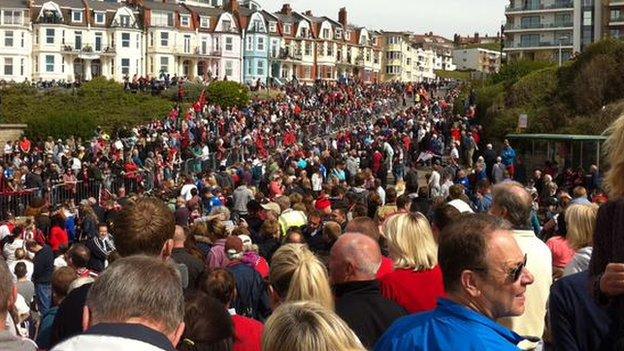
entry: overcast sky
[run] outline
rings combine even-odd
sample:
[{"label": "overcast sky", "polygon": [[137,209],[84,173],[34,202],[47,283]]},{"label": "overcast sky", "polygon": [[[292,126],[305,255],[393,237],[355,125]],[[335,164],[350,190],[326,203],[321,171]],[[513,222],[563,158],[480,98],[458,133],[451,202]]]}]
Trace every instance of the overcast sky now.
[{"label": "overcast sky", "polygon": [[374,29],[383,29],[391,31],[407,30],[420,34],[431,31],[452,39],[454,33],[459,33],[463,35],[471,35],[477,31],[481,34],[495,35],[500,29],[501,24],[505,22],[504,7],[510,0],[256,0],[267,10],[273,12],[278,11],[284,3],[290,3],[292,8],[296,11],[303,12],[311,9],[314,15],[324,15],[337,20],[339,8],[347,7],[350,23]]}]

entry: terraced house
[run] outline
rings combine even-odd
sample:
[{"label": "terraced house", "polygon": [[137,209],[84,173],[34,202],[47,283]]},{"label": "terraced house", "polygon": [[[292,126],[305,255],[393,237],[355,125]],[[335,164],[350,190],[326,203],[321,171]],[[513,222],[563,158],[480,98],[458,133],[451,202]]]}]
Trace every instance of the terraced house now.
[{"label": "terraced house", "polygon": [[406,46],[398,42],[402,34],[394,36],[349,23],[346,8],[340,9],[337,20],[328,16],[316,15],[311,11],[295,12],[289,4],[283,4],[281,10],[273,13],[265,10],[254,0],[40,0],[0,0],[0,80],[9,81],[41,80],[86,81],[100,75],[120,81],[141,77],[164,79],[176,76],[202,81],[225,79],[252,84],[259,82],[282,84],[293,79],[303,84],[321,80],[330,81],[357,79],[364,81],[431,79],[429,74],[416,64],[428,56],[428,52],[417,54],[406,40]]}]

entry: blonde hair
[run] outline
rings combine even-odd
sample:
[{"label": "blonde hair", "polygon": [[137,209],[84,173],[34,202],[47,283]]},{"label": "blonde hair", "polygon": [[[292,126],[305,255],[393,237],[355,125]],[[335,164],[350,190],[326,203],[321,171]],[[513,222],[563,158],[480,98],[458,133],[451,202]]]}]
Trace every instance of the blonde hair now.
[{"label": "blonde hair", "polygon": [[326,268],[312,252],[303,244],[285,244],[276,251],[271,260],[271,268],[269,278],[270,283],[282,300],[286,302],[295,301],[314,301],[329,309],[334,310],[334,302]]},{"label": "blonde hair", "polygon": [[262,351],[306,351],[310,350],[319,351],[356,351],[365,350],[358,338],[345,322],[332,311],[314,302],[305,301],[284,304],[278,308],[267,321],[264,330],[262,344]]},{"label": "blonde hair", "polygon": [[604,144],[604,151],[611,168],[606,173],[604,181],[604,186],[607,191],[609,198],[613,200],[624,196],[624,159],[622,155],[624,152],[624,114],[614,121],[604,133],[609,134],[609,136]]},{"label": "blonde hair", "polygon": [[593,237],[597,219],[598,206],[595,203],[590,205],[573,205],[568,207],[565,212],[565,220],[567,229],[567,233],[566,237],[572,247],[576,250],[593,245]]},{"label": "blonde hair", "polygon": [[404,213],[395,215],[387,219],[382,227],[387,239],[390,256],[394,262],[395,268],[400,269],[411,269],[418,271],[433,269],[438,264],[437,257],[437,251],[438,247],[427,219],[421,214]]}]

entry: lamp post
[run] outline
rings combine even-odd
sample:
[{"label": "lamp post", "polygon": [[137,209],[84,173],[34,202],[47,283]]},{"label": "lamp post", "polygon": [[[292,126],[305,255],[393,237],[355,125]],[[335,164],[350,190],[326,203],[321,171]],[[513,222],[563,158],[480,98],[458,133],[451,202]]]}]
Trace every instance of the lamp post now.
[{"label": "lamp post", "polygon": [[570,38],[566,36],[563,37],[561,37],[558,39],[559,47],[559,57],[558,66],[561,67],[562,65],[562,41],[567,40]]}]

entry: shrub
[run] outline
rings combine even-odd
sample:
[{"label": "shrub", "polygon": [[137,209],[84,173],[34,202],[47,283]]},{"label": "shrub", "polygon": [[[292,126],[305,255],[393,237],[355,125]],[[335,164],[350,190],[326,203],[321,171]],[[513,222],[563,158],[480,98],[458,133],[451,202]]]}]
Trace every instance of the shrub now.
[{"label": "shrub", "polygon": [[246,86],[236,82],[230,81],[215,81],[210,84],[206,92],[207,94],[207,100],[212,104],[217,104],[224,108],[236,107],[241,108],[247,106],[250,101],[250,95],[249,90]]}]

